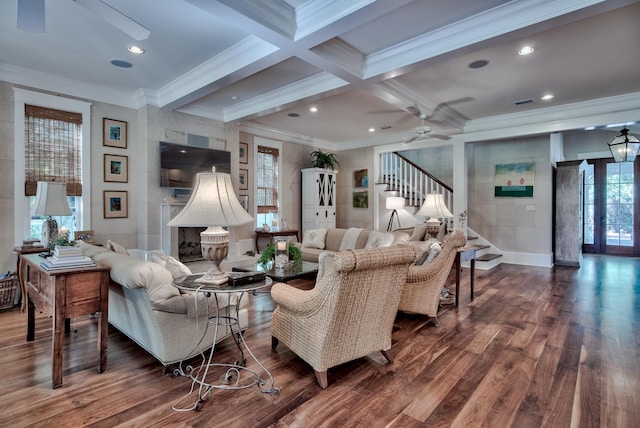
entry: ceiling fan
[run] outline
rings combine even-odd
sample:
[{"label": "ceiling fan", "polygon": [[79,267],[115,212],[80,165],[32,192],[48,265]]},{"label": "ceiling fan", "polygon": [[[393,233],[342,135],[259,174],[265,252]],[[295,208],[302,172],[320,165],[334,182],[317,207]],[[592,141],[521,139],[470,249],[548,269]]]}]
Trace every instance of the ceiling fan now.
[{"label": "ceiling fan", "polygon": [[404,143],[407,144],[416,140],[431,138],[437,138],[443,140],[448,140],[452,138],[446,135],[431,133],[432,128],[426,125],[425,121],[429,120],[431,116],[428,116],[420,112],[419,117],[421,121],[421,126],[414,128],[415,135]]},{"label": "ceiling fan", "polygon": [[[136,40],[143,40],[148,38],[151,31],[101,0],[72,0],[76,3],[84,7],[128,35]],[[45,0],[17,0],[17,28],[34,33],[45,33]]]}]

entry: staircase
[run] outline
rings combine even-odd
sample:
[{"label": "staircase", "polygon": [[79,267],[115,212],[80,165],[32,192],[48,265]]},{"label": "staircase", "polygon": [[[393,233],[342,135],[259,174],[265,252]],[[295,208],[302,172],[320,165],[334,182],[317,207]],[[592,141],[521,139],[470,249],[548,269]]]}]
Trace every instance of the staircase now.
[{"label": "staircase", "polygon": [[[380,176],[377,183],[386,185],[386,191],[393,192],[397,196],[404,197],[407,202],[407,207],[413,207],[417,211],[428,193],[441,193],[447,206],[451,210],[453,203],[453,189],[435,177],[397,152],[380,153]],[[500,264],[502,257],[499,250],[468,228],[467,246],[476,249],[476,268],[488,270]],[[453,219],[447,219],[449,229],[455,227]]]}]

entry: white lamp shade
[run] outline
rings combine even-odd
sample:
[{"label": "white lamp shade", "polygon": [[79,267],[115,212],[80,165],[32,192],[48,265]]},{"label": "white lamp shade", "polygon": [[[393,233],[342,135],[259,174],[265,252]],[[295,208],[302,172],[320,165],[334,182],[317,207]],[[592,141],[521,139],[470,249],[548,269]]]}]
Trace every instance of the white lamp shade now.
[{"label": "white lamp shade", "polygon": [[66,183],[48,182],[37,182],[36,199],[32,211],[32,215],[55,216],[67,216],[71,215],[67,200]]},{"label": "white lamp shade", "polygon": [[414,214],[420,216],[431,218],[449,218],[454,216],[448,209],[446,205],[442,194],[427,194],[425,201],[419,211]]},{"label": "white lamp shade", "polygon": [[238,200],[233,189],[230,175],[226,173],[216,173],[214,167],[212,173],[197,173],[193,191],[189,200],[181,212],[168,222],[168,226],[195,227],[224,226],[236,226],[252,222],[253,218],[242,206]]},{"label": "white lamp shade", "polygon": [[385,208],[391,210],[396,209],[400,209],[404,208],[405,204],[405,199],[402,197],[387,197],[385,203]]}]

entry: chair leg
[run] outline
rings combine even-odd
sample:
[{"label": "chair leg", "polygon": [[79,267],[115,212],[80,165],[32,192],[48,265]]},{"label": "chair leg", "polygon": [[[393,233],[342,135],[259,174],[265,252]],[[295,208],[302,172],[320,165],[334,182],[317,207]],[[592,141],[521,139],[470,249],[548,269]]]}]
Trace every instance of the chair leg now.
[{"label": "chair leg", "polygon": [[430,319],[436,327],[439,327],[440,325],[439,321],[437,317],[438,316],[432,316],[434,317],[430,317]]},{"label": "chair leg", "polygon": [[389,363],[393,363],[393,359],[389,352],[386,350],[382,350],[380,351],[385,358]]},{"label": "chair leg", "polygon": [[319,385],[322,389],[326,389],[328,385],[327,375],[327,371],[321,371],[315,370],[315,373],[316,379]]},{"label": "chair leg", "polygon": [[274,351],[275,350],[279,343],[279,339],[276,339],[278,338],[272,336],[272,342],[271,347]]}]

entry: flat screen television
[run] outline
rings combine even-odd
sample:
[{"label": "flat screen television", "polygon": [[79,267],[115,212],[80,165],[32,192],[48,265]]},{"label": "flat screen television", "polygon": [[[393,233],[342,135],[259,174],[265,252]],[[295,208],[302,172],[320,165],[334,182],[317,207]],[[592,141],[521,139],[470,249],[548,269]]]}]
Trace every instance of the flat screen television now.
[{"label": "flat screen television", "polygon": [[216,172],[223,172],[230,173],[230,152],[196,146],[183,145],[165,142],[159,142],[161,168],[160,169],[160,187],[191,189],[193,186],[196,174],[200,172],[210,172],[213,165],[216,167]]}]

